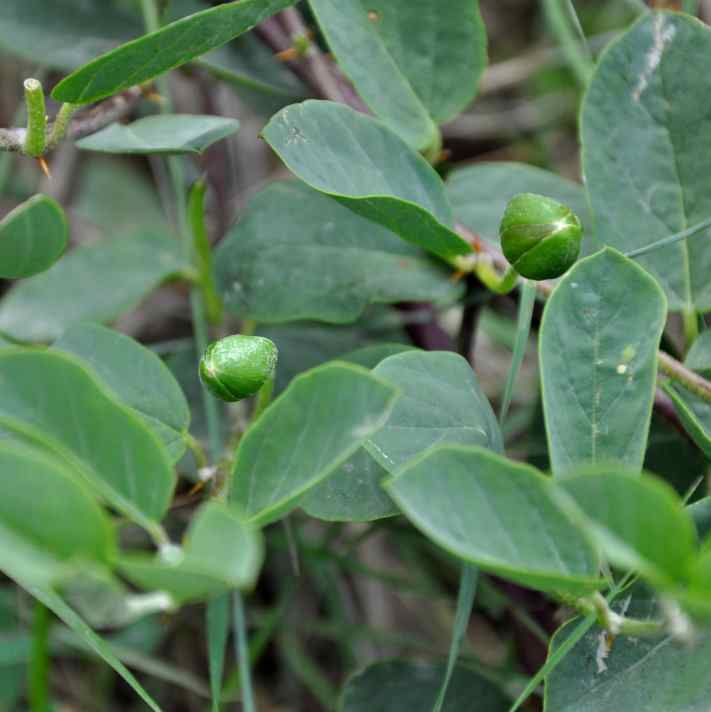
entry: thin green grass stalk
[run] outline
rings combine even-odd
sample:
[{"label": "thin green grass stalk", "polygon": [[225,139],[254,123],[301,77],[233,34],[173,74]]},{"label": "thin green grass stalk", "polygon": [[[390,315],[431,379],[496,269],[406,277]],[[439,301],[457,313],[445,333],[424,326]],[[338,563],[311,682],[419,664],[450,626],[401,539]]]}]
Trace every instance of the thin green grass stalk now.
[{"label": "thin green grass stalk", "polygon": [[478,568],[468,564],[463,564],[461,574],[454,625],[445,675],[433,708],[433,712],[441,712],[443,707],[448,688],[457,660],[468,625],[475,597],[478,574]]},{"label": "thin green grass stalk", "polygon": [[536,295],[535,283],[529,280],[523,280],[522,283],[517,322],[517,326],[511,365],[508,373],[499,413],[499,424],[503,425],[511,403],[514,388],[525,353],[530,332],[532,313]]},{"label": "thin green grass stalk", "polygon": [[41,157],[46,149],[46,141],[47,121],[44,92],[41,82],[34,78],[29,78],[24,81],[24,90],[27,115],[27,131],[23,150],[28,155],[34,157]]},{"label": "thin green grass stalk", "polygon": [[[569,0],[543,0],[545,13],[551,28],[569,64],[581,86],[586,87],[593,70],[593,63],[578,39],[569,19]],[[568,4],[568,9],[564,6]]]},{"label": "thin green grass stalk", "polygon": [[34,605],[34,611],[32,629],[32,638],[30,662],[28,672],[28,695],[31,712],[48,712],[50,708],[49,679],[50,662],[49,641],[49,631],[51,619],[49,610],[42,602],[36,601]]},{"label": "thin green grass stalk", "polygon": [[331,683],[322,673],[319,669],[303,651],[298,640],[295,636],[287,634],[280,638],[280,648],[287,662],[296,676],[315,698],[319,700],[324,709],[333,710],[336,704],[338,695],[336,690]]},{"label": "thin green grass stalk", "polygon": [[686,239],[695,235],[711,226],[711,218],[707,218],[699,223],[679,232],[656,241],[648,245],[624,253],[627,258],[636,258],[656,250]]},{"label": "thin green grass stalk", "polygon": [[208,602],[206,614],[206,624],[208,644],[208,660],[211,698],[212,702],[212,712],[219,712],[224,669],[225,653],[229,629],[230,601],[229,594],[224,594]]},{"label": "thin green grass stalk", "polygon": [[235,652],[240,675],[241,697],[244,712],[256,712],[256,708],[252,689],[251,670],[246,622],[242,594],[238,591],[233,591],[233,621],[235,637]]}]

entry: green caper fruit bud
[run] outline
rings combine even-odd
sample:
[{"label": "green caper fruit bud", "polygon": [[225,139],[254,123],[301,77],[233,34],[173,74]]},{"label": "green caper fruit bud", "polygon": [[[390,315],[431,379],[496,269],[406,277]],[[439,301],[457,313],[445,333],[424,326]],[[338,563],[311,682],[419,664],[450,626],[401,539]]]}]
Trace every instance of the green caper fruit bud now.
[{"label": "green caper fruit bud", "polygon": [[255,395],[266,382],[273,377],[278,357],[277,347],[270,339],[256,336],[232,335],[212,343],[207,348],[200,362],[199,372],[201,381],[213,395],[224,401],[233,402]]},{"label": "green caper fruit bud", "polygon": [[512,198],[506,207],[499,231],[502,249],[506,258],[520,275],[531,280],[541,280],[557,278],[567,271],[576,261],[580,251],[582,235],[582,226],[577,216],[566,206],[547,197],[530,193],[523,193]]}]

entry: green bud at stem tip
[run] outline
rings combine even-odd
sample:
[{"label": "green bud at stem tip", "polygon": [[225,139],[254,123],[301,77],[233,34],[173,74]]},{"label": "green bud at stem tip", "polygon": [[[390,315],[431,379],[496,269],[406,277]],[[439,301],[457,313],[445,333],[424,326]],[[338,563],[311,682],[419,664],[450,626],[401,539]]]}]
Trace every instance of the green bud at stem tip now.
[{"label": "green bud at stem tip", "polygon": [[582,226],[577,216],[566,206],[547,197],[529,193],[524,193],[513,197],[508,204],[501,222],[499,234],[504,255],[521,276],[537,281],[557,278],[567,271],[578,258],[582,237]]},{"label": "green bud at stem tip", "polygon": [[254,395],[273,377],[278,357],[277,347],[270,339],[256,336],[233,335],[212,343],[207,348],[200,362],[199,373],[202,382],[214,396],[224,401],[234,402]]}]

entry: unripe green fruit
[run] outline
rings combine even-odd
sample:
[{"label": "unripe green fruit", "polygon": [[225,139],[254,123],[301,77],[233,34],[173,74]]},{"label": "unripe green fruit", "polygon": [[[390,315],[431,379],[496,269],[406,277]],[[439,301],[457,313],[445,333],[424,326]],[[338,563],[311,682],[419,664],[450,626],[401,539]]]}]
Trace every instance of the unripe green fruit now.
[{"label": "unripe green fruit", "polygon": [[273,377],[278,357],[277,346],[269,339],[255,336],[233,335],[212,343],[207,348],[200,362],[199,372],[202,383],[218,398],[225,401],[232,402],[255,395],[266,382]]},{"label": "unripe green fruit", "polygon": [[531,280],[553,279],[565,273],[577,260],[580,250],[582,235],[582,228],[578,217],[566,206],[547,197],[529,193],[514,196],[508,204],[501,222],[499,233],[503,252],[505,256],[519,274]]}]

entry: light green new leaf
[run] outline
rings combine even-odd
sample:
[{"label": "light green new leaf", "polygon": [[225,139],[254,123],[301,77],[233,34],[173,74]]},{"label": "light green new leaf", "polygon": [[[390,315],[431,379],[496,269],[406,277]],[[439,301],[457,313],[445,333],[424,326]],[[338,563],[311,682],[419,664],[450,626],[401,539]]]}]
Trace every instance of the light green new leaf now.
[{"label": "light green new leaf", "polygon": [[239,128],[239,121],[222,117],[178,114],[145,117],[127,125],[118,123],[113,124],[100,131],[77,142],[79,148],[92,151],[122,154],[161,154],[202,153],[213,144],[235,133]]},{"label": "light green new leaf", "polygon": [[146,82],[225,44],[242,33],[248,31],[268,17],[292,4],[295,0],[240,0],[199,12],[169,24],[159,30],[125,44],[78,69],[59,83],[51,93],[55,100],[77,104],[85,104],[95,102],[133,86]]},{"label": "light green new leaf", "polygon": [[186,398],[175,378],[161,359],[154,353],[126,335],[96,324],[84,323],[72,328],[53,344],[54,349],[75,355],[91,368],[107,388],[122,402],[136,411],[144,421],[164,443],[174,461],[178,460],[185,450],[184,437],[187,433],[190,422],[190,411]]},{"label": "light green new leaf", "polygon": [[278,399],[273,402],[241,439],[236,455],[230,486],[230,497],[241,505],[251,520],[264,524],[277,519],[297,504],[300,497],[324,479],[349,458],[371,436],[382,426],[389,414],[397,394],[394,387],[360,367],[344,363],[330,363],[298,376]]},{"label": "light green new leaf", "polygon": [[19,340],[32,341],[49,341],[59,337],[74,324],[87,321],[108,322],[136,306],[145,296],[162,282],[178,273],[186,267],[177,241],[154,233],[141,233],[131,237],[102,242],[77,248],[46,272],[16,285],[0,302],[0,331]]},{"label": "light green new leaf", "polygon": [[323,481],[308,491],[300,503],[301,508],[312,517],[327,521],[347,521],[362,522],[371,521],[398,514],[399,510],[381,486],[382,481],[387,477],[388,472],[376,462],[364,448],[360,449]]},{"label": "light green new leaf", "polygon": [[458,354],[447,352],[408,351],[387,358],[379,363],[373,373],[398,387],[402,393],[384,426],[366,442],[366,448],[382,467],[392,472],[433,445],[444,444],[479,445],[499,452],[503,451],[502,435],[495,416],[469,363]]},{"label": "light green new leaf", "polygon": [[441,180],[432,167],[400,138],[378,120],[360,113],[346,106],[332,102],[312,100],[286,107],[272,118],[263,131],[264,137],[290,170],[308,185],[335,198],[358,214],[382,225],[406,240],[446,260],[470,253],[471,249],[467,242],[450,229],[453,219]]},{"label": "light green new leaf", "polygon": [[530,587],[544,590],[580,593],[596,588],[598,564],[593,548],[583,533],[554,500],[552,481],[529,466],[516,463],[481,447],[448,445],[435,447],[408,463],[385,483],[385,487],[407,517],[428,537],[453,554],[488,571]]},{"label": "light green new leaf", "polygon": [[642,469],[652,407],[657,367],[657,351],[666,316],[666,300],[655,280],[635,263],[613,250],[606,249],[580,261],[562,279],[546,304],[540,334],[540,362],[542,377],[543,402],[552,472],[559,476],[582,464],[616,461],[634,470]]},{"label": "light green new leaf", "polygon": [[[601,629],[595,626],[576,644],[547,679],[545,689],[545,712],[619,712],[623,710],[644,712],[701,711],[705,709],[711,696],[711,680],[705,664],[711,654],[711,633],[701,630],[694,644],[688,647],[674,642],[672,638],[632,638],[624,636],[617,637],[605,658],[600,660]],[[633,591],[631,602],[624,598],[612,607],[616,612],[643,619],[659,617],[654,600],[649,593],[643,594],[637,586]],[[558,630],[551,642],[549,657],[559,648],[574,629],[579,619],[575,619]]]},{"label": "light green new leaf", "polygon": [[50,197],[38,194],[18,206],[4,217],[0,223],[0,278],[13,279],[31,276],[47,269],[58,260],[66,248],[68,237],[68,227],[64,213],[60,205]]},{"label": "light green new leaf", "polygon": [[95,377],[75,358],[58,352],[16,349],[0,350],[0,426],[20,440],[31,443],[62,461],[74,475],[83,479],[113,507],[150,531],[156,531],[157,524],[167,509],[173,490],[175,477],[165,450],[157,439],[133,412],[112,398]]},{"label": "light green new leaf", "polygon": [[696,534],[691,516],[685,510],[679,497],[669,485],[651,476],[638,477],[611,467],[602,467],[576,476],[563,478],[557,481],[564,492],[571,497],[585,516],[576,515],[574,509],[569,509],[571,516],[589,533],[604,555],[613,565],[638,571],[656,584],[669,586],[675,582],[683,584],[688,578],[696,546]]},{"label": "light green new leaf", "polygon": [[[679,13],[654,12],[645,14],[620,39],[612,43],[600,59],[586,95],[582,115],[583,168],[600,242],[626,252],[646,245],[691,226],[711,216],[711,179],[706,160],[711,148],[711,125],[706,119],[711,107],[708,76],[697,69],[711,50],[711,30],[696,19]],[[640,264],[651,271],[665,288],[671,310],[711,309],[711,252],[709,248],[710,230],[639,258]]]},{"label": "light green new leaf", "polygon": [[510,162],[494,162],[490,163],[479,163],[454,171],[448,176],[446,184],[448,198],[452,206],[456,220],[487,241],[499,246],[499,226],[506,207],[511,198],[518,194],[528,192],[548,196],[570,207],[580,219],[585,230],[585,244],[590,245],[592,222],[584,188],[579,184],[542,169],[527,164]]},{"label": "light green new leaf", "polygon": [[263,560],[263,544],[261,533],[248,521],[237,507],[213,499],[201,507],[194,517],[186,534],[182,557],[173,563],[139,554],[123,556],[119,561],[119,567],[123,575],[133,583],[147,589],[166,591],[179,603],[209,598],[236,589],[251,588],[256,580]]},{"label": "light green new leaf", "polygon": [[94,562],[105,565],[114,554],[116,546],[114,530],[94,498],[64,465],[28,447],[5,439],[0,445],[0,478],[5,484],[0,502],[0,570],[12,577],[19,576],[35,585],[51,585],[81,563]]},{"label": "light green new leaf", "polygon": [[358,318],[369,303],[390,303],[404,301],[452,302],[462,295],[462,286],[449,281],[446,268],[386,229],[354,213],[330,198],[295,181],[274,183],[253,199],[243,216],[217,250],[215,260],[217,275],[227,307],[236,313],[263,323],[283,322],[300,319],[314,319],[335,323],[351,322]]},{"label": "light green new leaf", "polygon": [[[373,664],[350,678],[343,691],[339,712],[431,712],[445,672],[444,665],[428,665],[400,660],[392,660]],[[480,712],[506,712],[509,706],[506,698],[494,684],[466,667],[458,665],[454,670],[441,712],[463,712],[469,710]]]},{"label": "light green new leaf", "polygon": [[459,113],[473,98],[486,62],[486,38],[477,0],[453,0],[444,13],[434,0],[308,0],[323,33],[340,66],[370,109],[415,149],[425,149],[438,141],[435,122],[444,122]]},{"label": "light green new leaf", "polygon": [[104,0],[100,3],[75,0],[4,0],[0,4],[0,48],[25,59],[35,65],[46,66],[61,70],[71,70],[141,33],[141,25],[137,17],[120,8],[110,0]]}]

